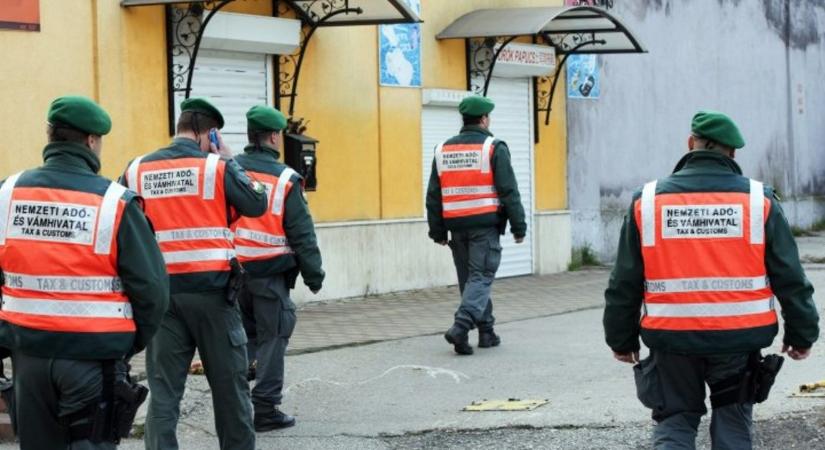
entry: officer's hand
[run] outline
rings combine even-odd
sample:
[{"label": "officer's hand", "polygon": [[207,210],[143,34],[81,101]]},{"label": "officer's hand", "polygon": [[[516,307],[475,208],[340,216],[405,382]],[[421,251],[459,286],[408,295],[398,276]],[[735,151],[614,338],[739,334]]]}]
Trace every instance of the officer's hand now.
[{"label": "officer's hand", "polygon": [[233,158],[233,153],[231,149],[223,140],[220,131],[216,131],[216,135],[220,146],[219,150],[213,143],[210,142],[210,152],[215,153],[227,158]]},{"label": "officer's hand", "polygon": [[619,361],[625,363],[634,364],[639,362],[639,350],[634,352],[622,353],[613,352],[614,358]]},{"label": "officer's hand", "polygon": [[787,353],[789,357],[795,360],[802,360],[807,358],[810,354],[811,348],[806,348],[802,349],[793,347],[783,343],[782,353]]},{"label": "officer's hand", "polygon": [[520,244],[523,243],[524,240],[524,236],[520,236],[522,237],[514,237],[514,240],[516,244]]}]

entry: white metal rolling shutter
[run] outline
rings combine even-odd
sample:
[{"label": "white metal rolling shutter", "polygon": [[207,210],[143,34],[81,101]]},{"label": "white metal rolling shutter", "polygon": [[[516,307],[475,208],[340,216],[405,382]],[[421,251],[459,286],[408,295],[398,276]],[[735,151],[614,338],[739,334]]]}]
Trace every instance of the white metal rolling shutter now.
[{"label": "white metal rolling shutter", "polygon": [[[424,205],[426,202],[426,194],[427,188],[431,174],[435,148],[438,144],[443,142],[458,133],[462,125],[462,121],[456,107],[448,107],[424,106],[422,112],[422,142],[423,148],[422,154],[423,158],[422,165]],[[423,214],[426,218],[426,207]]]},{"label": "white metal rolling shutter", "polygon": [[[515,244],[508,228],[506,235],[502,237],[503,255],[497,277],[505,277],[529,274],[533,272],[532,205],[532,159],[533,147],[532,120],[529,79],[512,79],[496,78],[491,81],[489,94],[496,104],[496,108],[492,115],[491,131],[499,138],[507,142],[511,152],[512,162],[519,186],[528,224],[528,233],[523,244]],[[431,171],[434,147],[438,144],[458,133],[461,127],[461,118],[456,107],[442,107],[424,106],[422,112],[422,183],[425,197]]]},{"label": "white metal rolling shutter", "polygon": [[497,138],[506,142],[511,153],[512,165],[516,176],[527,223],[527,234],[522,244],[515,244],[509,229],[502,238],[503,253],[501,265],[498,272],[499,277],[533,274],[533,134],[532,123],[533,119],[531,97],[531,82],[529,78],[500,78],[496,77],[491,80],[487,95],[497,104],[491,116],[490,129]]},{"label": "white metal rolling shutter", "polygon": [[[267,70],[267,55],[263,54],[234,52],[205,49],[200,49],[193,77],[191,97],[207,97],[222,113],[226,123],[221,133],[225,142],[237,153],[242,151],[247,142],[245,114],[250,107],[257,104],[268,104],[270,84]],[[183,93],[176,94],[175,113],[176,119],[180,112],[180,103],[183,99]]]}]

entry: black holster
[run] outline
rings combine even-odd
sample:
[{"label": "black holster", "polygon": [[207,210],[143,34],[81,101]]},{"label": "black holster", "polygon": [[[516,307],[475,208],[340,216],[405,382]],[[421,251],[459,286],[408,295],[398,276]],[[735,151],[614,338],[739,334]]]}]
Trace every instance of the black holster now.
[{"label": "black holster", "polygon": [[126,361],[103,361],[103,392],[101,397],[82,410],[70,415],[61,418],[63,424],[69,428],[69,436],[70,442],[88,440],[94,443],[109,442],[119,444],[121,439],[129,436],[136,415],[139,407],[145,401],[148,394],[148,388],[133,382],[129,374],[129,366]]},{"label": "black holster", "polygon": [[762,357],[760,352],[756,351],[750,355],[744,372],[740,374],[710,385],[711,393],[711,404],[714,409],[736,403],[760,403],[766,400],[784,361],[784,357],[773,354]]},{"label": "black holster", "polygon": [[756,366],[753,387],[753,399],[754,403],[760,403],[766,400],[778,374],[781,369],[784,362],[784,357],[774,354],[765,356],[762,360],[757,359],[758,363]]},{"label": "black holster", "polygon": [[233,257],[230,261],[230,276],[226,299],[228,304],[232,306],[238,304],[245,288],[248,277],[248,274],[237,259]]}]

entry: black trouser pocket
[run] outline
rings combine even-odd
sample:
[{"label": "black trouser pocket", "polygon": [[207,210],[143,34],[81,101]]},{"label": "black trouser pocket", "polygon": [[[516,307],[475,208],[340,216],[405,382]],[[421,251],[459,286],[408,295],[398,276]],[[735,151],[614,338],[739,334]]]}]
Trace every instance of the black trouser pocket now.
[{"label": "black trouser pocket", "polygon": [[485,271],[494,275],[498,269],[500,265],[502,253],[502,247],[499,242],[491,242],[485,258]]},{"label": "black trouser pocket", "polygon": [[637,396],[641,403],[646,407],[656,411],[662,411],[664,408],[664,397],[658,371],[652,354],[641,361],[633,367],[635,384],[636,384]]},{"label": "black trouser pocket", "polygon": [[295,304],[289,298],[280,300],[281,307],[279,321],[279,336],[283,338],[290,338],[294,331],[297,321]]}]

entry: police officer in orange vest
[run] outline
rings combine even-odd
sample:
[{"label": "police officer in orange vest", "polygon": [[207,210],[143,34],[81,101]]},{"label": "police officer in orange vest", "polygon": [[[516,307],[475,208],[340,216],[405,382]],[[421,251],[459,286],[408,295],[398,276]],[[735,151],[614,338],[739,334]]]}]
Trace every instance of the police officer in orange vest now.
[{"label": "police officer in orange vest", "polygon": [[[526,233],[525,215],[510,159],[509,149],[503,141],[495,139],[490,131],[490,114],[495,106],[491,99],[475,95],[464,99],[459,106],[464,125],[460,133],[436,147],[426,199],[430,238],[440,245],[449,245],[456,268],[462,300],[454,318],[454,324],[445,334],[446,341],[453,345],[456,353],[466,355],[474,353],[467,333],[476,326],[479,330],[478,347],[485,348],[499,346],[500,338],[494,331],[493,304],[491,298],[491,287],[501,260],[500,234],[504,233],[507,220],[516,242],[521,244]],[[448,241],[448,230],[452,236]]]},{"label": "police officer in orange vest", "polygon": [[[784,319],[783,351],[796,361],[806,358],[818,336],[818,314],[812,299],[813,287],[804,274],[791,230],[773,189],[745,176],[733,157],[746,143],[731,118],[716,111],[700,111],[693,117],[687,152],[671,176],[647,183],[634,197],[621,231],[617,259],[605,296],[604,324],[606,340],[618,361],[637,364],[634,369],[639,400],[651,410],[656,423],[653,439],[655,449],[694,448],[700,418],[707,412],[705,401],[707,384],[713,411],[710,430],[713,449],[748,449],[752,447],[752,404],[764,401],[783,360],[777,355],[762,356],[759,350],[770,346],[778,330],[774,300],[778,298]],[[639,362],[639,335],[650,349],[650,356]]]},{"label": "police officer in orange vest", "polygon": [[103,138],[112,129],[109,115],[93,101],[83,96],[64,96],[53,101],[48,113],[48,144],[43,151],[44,166],[10,176],[0,186],[0,268],[3,272],[2,305],[0,312],[0,346],[12,351],[17,432],[21,449],[113,449],[116,445],[106,413],[115,401],[114,364],[141,351],[158,329],[168,303],[168,278],[150,226],[135,193],[98,175]]},{"label": "police officer in orange vest", "polygon": [[121,181],[145,198],[147,214],[152,221],[170,277],[171,303],[160,330],[147,349],[147,370],[149,387],[152,393],[147,414],[145,441],[147,449],[177,449],[176,428],[188,370],[196,349],[201,357],[212,394],[218,438],[222,449],[250,450],[255,448],[247,370],[246,338],[239,309],[230,286],[231,263],[236,257],[229,224],[240,216],[260,216],[265,212],[267,204],[263,186],[252,181],[233,159],[231,151],[223,142],[218,130],[224,126],[224,119],[218,109],[204,98],[190,98],[182,102],[177,127],[177,135],[171,145],[131,161]]},{"label": "police officer in orange vest", "polygon": [[237,256],[251,277],[241,301],[241,308],[249,342],[247,346],[249,359],[256,362],[254,373],[255,385],[252,391],[255,430],[260,432],[293,426],[295,419],[279,410],[284,382],[285,352],[296,323],[295,306],[289,295],[289,290],[293,288],[299,271],[307,287],[314,293],[320,291],[325,274],[321,266],[321,256],[317,243],[312,219],[302,190],[302,178],[291,168],[279,162],[279,149],[283,141],[282,132],[287,126],[287,120],[281,112],[269,106],[259,105],[251,108],[246,114],[249,143],[237,160],[249,175],[266,186],[269,203],[267,213],[257,218],[242,217],[232,225]]}]

